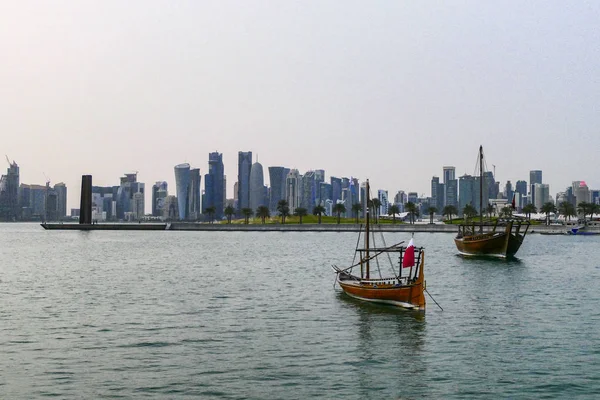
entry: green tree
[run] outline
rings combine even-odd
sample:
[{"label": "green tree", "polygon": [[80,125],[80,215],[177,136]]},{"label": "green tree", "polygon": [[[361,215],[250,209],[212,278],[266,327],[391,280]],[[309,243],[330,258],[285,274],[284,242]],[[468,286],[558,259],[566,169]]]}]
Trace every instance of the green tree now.
[{"label": "green tree", "polygon": [[325,207],[322,206],[322,205],[318,205],[314,207],[312,213],[313,215],[318,216],[318,224],[321,224],[321,218],[323,213],[325,213]]},{"label": "green tree", "polygon": [[537,213],[537,209],[533,204],[529,203],[530,204],[525,205],[522,210],[526,215],[528,220],[530,220],[532,212],[533,213]]},{"label": "green tree", "polygon": [[289,211],[290,211],[288,203],[286,200],[281,200],[278,202],[277,209],[278,212],[281,217],[282,224],[285,224],[285,220],[288,215],[289,217]]},{"label": "green tree", "polygon": [[547,202],[542,205],[542,206],[540,211],[546,215],[545,224],[549,226],[549,214],[552,213],[556,213],[557,210],[555,206],[552,202]]},{"label": "green tree", "polygon": [[433,219],[434,215],[438,212],[438,209],[435,207],[430,206],[429,208],[428,206],[428,213],[430,217],[430,224],[433,224]]},{"label": "green tree", "polygon": [[586,217],[586,216],[589,212],[589,203],[587,202],[581,201],[577,206],[577,212],[582,215],[584,220],[584,224],[587,222]]},{"label": "green tree", "polygon": [[492,214],[494,214],[495,209],[493,205],[488,203],[488,204],[485,210],[489,218],[491,219]]},{"label": "green tree", "polygon": [[409,219],[411,224],[414,224],[416,215],[418,215],[418,213],[417,206],[412,202],[407,202],[405,206],[405,210],[407,211],[409,215]]},{"label": "green tree", "polygon": [[263,225],[265,222],[266,218],[270,217],[270,212],[269,208],[263,205],[262,205],[258,207],[256,211],[256,216],[260,217]]},{"label": "green tree", "polygon": [[590,220],[592,220],[594,214],[600,214],[600,205],[595,203],[589,203],[589,206]]},{"label": "green tree", "polygon": [[225,214],[227,218],[228,224],[231,224],[232,217],[235,213],[235,208],[229,205],[224,210],[224,214]]},{"label": "green tree", "polygon": [[395,204],[393,204],[389,207],[388,211],[388,215],[391,215],[393,219],[393,224],[395,224],[396,220],[396,214],[399,214],[400,210],[399,206]]},{"label": "green tree", "polygon": [[352,211],[355,216],[356,220],[356,224],[360,223],[359,222],[359,214],[362,210],[362,204],[358,203],[356,203],[352,205]]},{"label": "green tree", "polygon": [[212,206],[205,208],[205,214],[207,214],[209,218],[209,222],[212,224],[214,222],[214,218],[213,217],[216,211],[216,208]]},{"label": "green tree", "polygon": [[341,214],[346,212],[346,208],[344,204],[342,203],[336,203],[333,207],[333,211],[337,216],[337,224],[341,224],[340,223]]},{"label": "green tree", "polygon": [[299,223],[302,224],[303,218],[305,216],[309,213],[308,212],[306,208],[299,207],[294,210],[294,215],[299,217]]},{"label": "green tree", "polygon": [[242,215],[244,216],[245,224],[249,224],[249,219],[253,214],[253,210],[249,208],[242,208],[241,211]]},{"label": "green tree", "polygon": [[442,212],[443,216],[446,216],[449,220],[451,224],[452,222],[452,216],[454,215],[458,215],[458,211],[456,207],[453,205],[449,205],[445,206]]},{"label": "green tree", "polygon": [[511,206],[504,206],[500,211],[500,217],[510,218],[512,215],[513,210]]},{"label": "green tree", "polygon": [[577,214],[575,208],[570,202],[564,201],[559,204],[558,208],[558,212],[562,215],[569,221],[570,221],[571,217],[575,217]]},{"label": "green tree", "polygon": [[478,214],[476,209],[471,204],[467,204],[463,209],[463,214],[465,217],[465,218],[467,221],[471,219],[476,216]]}]

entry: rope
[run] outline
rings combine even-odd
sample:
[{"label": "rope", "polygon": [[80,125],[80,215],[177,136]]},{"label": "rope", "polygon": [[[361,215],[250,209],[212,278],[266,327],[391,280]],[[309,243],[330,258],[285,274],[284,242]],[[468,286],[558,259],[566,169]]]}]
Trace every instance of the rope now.
[{"label": "rope", "polygon": [[425,291],[438,307],[443,311],[444,311],[442,307],[439,304],[427,290],[428,289],[424,288]]}]

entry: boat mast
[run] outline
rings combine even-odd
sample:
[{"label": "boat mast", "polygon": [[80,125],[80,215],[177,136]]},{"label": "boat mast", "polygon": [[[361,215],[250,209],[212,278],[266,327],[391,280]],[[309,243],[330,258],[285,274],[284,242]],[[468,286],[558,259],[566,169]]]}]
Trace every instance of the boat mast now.
[{"label": "boat mast", "polygon": [[480,173],[480,233],[484,232],[483,231],[483,154],[482,145],[480,145],[479,153],[480,153],[479,157]]},{"label": "boat mast", "polygon": [[370,275],[369,254],[369,245],[370,247],[369,238],[369,216],[370,204],[369,206],[370,198],[370,190],[369,181],[367,178],[366,185],[366,200],[367,204],[366,211],[365,246],[366,256],[366,270],[365,279],[369,279]]}]

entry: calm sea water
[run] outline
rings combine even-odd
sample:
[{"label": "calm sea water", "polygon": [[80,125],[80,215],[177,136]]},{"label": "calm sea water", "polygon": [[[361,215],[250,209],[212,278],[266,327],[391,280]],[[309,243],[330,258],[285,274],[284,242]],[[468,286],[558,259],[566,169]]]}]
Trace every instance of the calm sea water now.
[{"label": "calm sea water", "polygon": [[[515,261],[465,259],[457,256],[451,234],[415,234],[416,245],[426,247],[425,269],[428,290],[444,308],[443,312],[429,299],[425,315],[352,301],[335,288],[331,264],[347,265],[352,259],[356,236],[350,233],[143,232],[48,232],[33,224],[0,224],[0,399],[68,398],[156,398],[291,399],[322,398],[334,399],[597,398],[600,394],[600,237],[529,236]],[[410,239],[407,234],[386,234],[386,242]]]}]

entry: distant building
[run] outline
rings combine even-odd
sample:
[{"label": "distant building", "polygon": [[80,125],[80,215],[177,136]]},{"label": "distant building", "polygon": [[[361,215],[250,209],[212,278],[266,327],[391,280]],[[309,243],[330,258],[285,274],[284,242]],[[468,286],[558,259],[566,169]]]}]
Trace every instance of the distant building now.
[{"label": "distant building", "polygon": [[120,178],[120,185],[117,194],[116,202],[117,219],[125,219],[125,213],[132,213],[133,207],[133,197],[134,193],[145,193],[145,184],[137,181],[137,173],[130,173]]},{"label": "distant building", "polygon": [[45,202],[45,214],[44,221],[58,221],[58,194],[54,189],[49,186],[49,181],[46,185]]},{"label": "distant building", "polygon": [[164,204],[165,200],[168,195],[168,185],[166,181],[157,181],[152,188],[152,216],[158,217],[162,217],[163,215]]},{"label": "distant building", "polygon": [[382,189],[378,190],[378,199],[380,203],[379,211],[379,215],[387,215],[389,214],[389,210],[388,191],[386,190],[380,190]]},{"label": "distant building", "polygon": [[133,194],[133,203],[132,212],[134,220],[138,220],[139,221],[143,219],[144,219],[145,214],[144,209],[145,211],[145,207],[144,194],[140,192],[137,192]]},{"label": "distant building", "polygon": [[540,170],[531,170],[530,172],[529,189],[529,194],[531,199],[531,203],[535,204],[535,196],[534,185],[537,184],[541,184],[542,182],[542,171]]},{"label": "distant building", "polygon": [[[458,181],[455,179],[451,179],[444,184],[445,188],[445,197],[444,206],[451,206],[458,207]],[[443,209],[439,209],[440,213],[444,210]]]},{"label": "distant building", "polygon": [[458,182],[459,190],[459,194],[458,211],[459,215],[463,215],[463,211],[464,207],[468,204],[474,206],[475,190],[475,179],[473,176],[465,174],[459,178]]},{"label": "distant building", "polygon": [[290,214],[294,212],[296,208],[300,207],[301,189],[301,176],[297,169],[291,169],[287,176],[286,183],[286,198],[290,212]]},{"label": "distant building", "polygon": [[590,191],[585,181],[572,181],[573,194],[576,202],[575,207],[579,206],[579,204],[583,202],[587,202],[587,203],[591,202],[591,198]]},{"label": "distant building", "polygon": [[116,186],[103,187],[97,186],[92,186],[92,213],[93,215],[92,219],[99,221],[113,221],[117,220],[117,200],[120,187]]},{"label": "distant building", "polygon": [[451,181],[455,180],[455,167],[451,166],[444,166],[443,169],[443,184],[447,184]]},{"label": "distant building", "polygon": [[516,182],[515,187],[515,202],[518,210],[521,210],[524,205],[524,202],[523,197],[526,197],[528,189],[527,188],[527,182],[522,180],[520,180]]},{"label": "distant building", "polygon": [[437,208],[438,212],[441,212],[444,206],[445,189],[444,184],[440,184],[438,176],[434,176],[431,180],[431,205]]},{"label": "distant building", "polygon": [[188,219],[187,211],[189,208],[190,200],[189,195],[189,191],[191,180],[190,168],[190,164],[185,163],[174,166],[174,170],[175,174],[176,190],[177,204],[179,219],[184,220]]},{"label": "distant building", "polygon": [[19,205],[19,187],[20,181],[19,168],[16,162],[13,162],[8,165],[7,174],[0,177],[0,220],[13,221],[20,218]]},{"label": "distant building", "polygon": [[180,219],[180,216],[178,208],[178,198],[172,195],[168,195],[165,199],[164,208],[163,210],[165,219],[171,221],[175,220]]},{"label": "distant building", "polygon": [[54,189],[57,195],[57,219],[64,219],[67,215],[67,188],[65,183],[61,182],[54,185]]},{"label": "distant building", "polygon": [[301,195],[300,206],[306,209],[310,213],[313,209],[316,204],[317,193],[316,186],[316,176],[314,171],[307,171],[302,177],[302,191]]},{"label": "distant building", "polygon": [[250,199],[249,207],[255,214],[258,207],[267,205],[265,203],[264,182],[263,167],[258,161],[251,165],[249,185],[250,195]]},{"label": "distant building", "polygon": [[224,215],[224,208],[226,192],[226,187],[222,154],[223,153],[213,152],[209,154],[209,172],[205,176],[205,203],[202,208],[214,207],[215,211],[214,218],[217,220],[221,220]]},{"label": "distant building", "polygon": [[272,214],[276,212],[279,201],[285,199],[286,183],[287,174],[289,173],[289,169],[284,167],[278,166],[268,167],[269,173],[270,186],[271,188],[270,195],[269,208]]},{"label": "distant building", "polygon": [[238,210],[250,207],[250,177],[252,162],[252,152],[241,152],[241,150],[238,154]]},{"label": "distant building", "polygon": [[190,169],[190,184],[188,189],[189,191],[189,202],[187,214],[187,219],[195,221],[199,220],[202,212],[201,205],[201,174],[199,168]]},{"label": "distant building", "polygon": [[535,183],[533,186],[533,190],[534,195],[533,197],[534,201],[534,205],[539,212],[544,204],[550,201],[549,189],[549,185],[545,184]]}]

